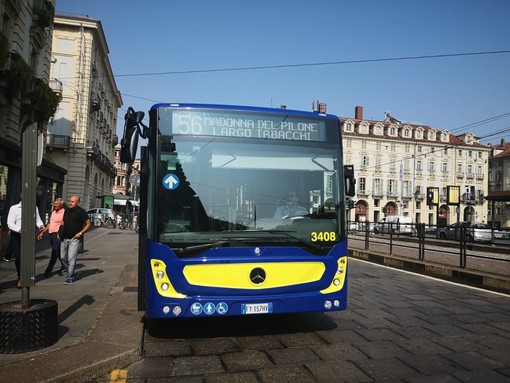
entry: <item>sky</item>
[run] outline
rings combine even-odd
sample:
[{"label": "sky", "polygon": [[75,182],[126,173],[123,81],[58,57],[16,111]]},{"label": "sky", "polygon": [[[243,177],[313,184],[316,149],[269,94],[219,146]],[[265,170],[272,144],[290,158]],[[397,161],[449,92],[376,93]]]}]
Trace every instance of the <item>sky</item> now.
[{"label": "sky", "polygon": [[398,0],[263,0],[251,1],[229,0],[56,0],[56,13],[77,16],[87,16],[101,21],[110,51],[109,58],[123,102],[118,117],[117,133],[121,138],[124,114],[129,106],[146,113],[153,104],[161,102],[224,104],[287,108],[311,111],[314,100],[326,103],[328,113],[343,117],[354,117],[355,106],[363,106],[365,119],[383,121],[386,111],[402,122],[425,125],[459,134],[472,131],[485,144],[498,144],[501,140],[510,141],[510,0],[434,0],[420,1]]}]

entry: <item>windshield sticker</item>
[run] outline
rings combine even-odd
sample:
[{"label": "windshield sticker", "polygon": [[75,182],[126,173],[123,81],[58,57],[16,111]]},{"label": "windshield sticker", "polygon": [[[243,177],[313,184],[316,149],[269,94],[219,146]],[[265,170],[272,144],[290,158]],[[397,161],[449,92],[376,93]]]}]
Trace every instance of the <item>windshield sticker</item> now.
[{"label": "windshield sticker", "polygon": [[218,314],[222,315],[227,313],[228,309],[228,305],[224,302],[221,302],[216,305],[216,310]]},{"label": "windshield sticker", "polygon": [[210,315],[214,314],[215,310],[215,305],[213,303],[209,302],[204,305],[204,312],[206,315]]},{"label": "windshield sticker", "polygon": [[197,303],[193,303],[190,309],[193,315],[200,315],[202,312],[203,311],[203,307],[200,303],[196,302]]},{"label": "windshield sticker", "polygon": [[178,177],[174,174],[171,173],[166,175],[163,178],[163,186],[168,190],[176,190],[179,185],[180,181]]}]

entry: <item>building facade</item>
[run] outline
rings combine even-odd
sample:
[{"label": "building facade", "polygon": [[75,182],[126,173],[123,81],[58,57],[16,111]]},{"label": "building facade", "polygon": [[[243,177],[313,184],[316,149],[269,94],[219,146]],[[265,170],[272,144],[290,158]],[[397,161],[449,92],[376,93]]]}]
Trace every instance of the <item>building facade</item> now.
[{"label": "building facade", "polygon": [[490,166],[489,173],[489,191],[488,195],[489,207],[489,222],[493,223],[494,227],[510,228],[510,143],[506,143],[503,139],[500,144],[494,145],[492,155],[489,161]]},{"label": "building facade", "polygon": [[[364,120],[363,115],[363,108],[359,105],[355,110],[355,118],[341,118],[343,137],[344,163],[354,165],[357,183],[354,208],[349,211],[350,221],[367,222],[377,222],[387,215],[399,215],[410,216],[414,223],[422,223],[442,226],[459,221],[469,221],[488,222],[488,214],[486,197],[488,193],[488,183],[487,178],[491,148],[479,143],[478,138],[469,132],[458,137],[445,130],[438,130],[429,126],[403,123],[387,114],[383,121]],[[427,188],[437,188],[438,194],[437,205],[427,205]],[[447,199],[449,190],[457,189],[458,198]],[[448,204],[455,200],[459,203]]]},{"label": "building facade", "polygon": [[[57,107],[61,90],[50,76],[50,64],[55,2],[48,0],[1,0],[0,5],[0,214],[3,226],[10,206],[18,202],[21,189],[22,164],[21,145],[24,131],[30,124],[37,124],[37,130],[40,140],[32,145],[37,148],[43,154],[43,138],[46,134],[49,126],[48,122]],[[42,160],[38,160],[36,193],[37,205],[43,219],[51,212],[53,199],[62,195],[66,172],[66,168],[51,161],[46,155],[42,155]]]},{"label": "building facade", "polygon": [[127,196],[129,191],[129,177],[131,172],[131,168],[132,164],[128,163],[122,163],[120,160],[120,155],[121,145],[117,144],[115,147],[115,153],[114,166],[116,170],[116,175],[112,189],[112,195],[122,195]]},{"label": "building facade", "polygon": [[81,206],[86,209],[101,205],[101,196],[111,194],[116,174],[114,163],[116,137],[117,113],[122,104],[122,98],[117,88],[108,57],[109,51],[103,29],[100,21],[85,17],[76,17],[56,15],[54,19],[54,29],[51,64],[51,76],[63,83],[62,99],[54,119],[48,130],[46,139],[47,155],[58,165],[68,170],[63,192],[64,196],[77,195],[81,197]]}]

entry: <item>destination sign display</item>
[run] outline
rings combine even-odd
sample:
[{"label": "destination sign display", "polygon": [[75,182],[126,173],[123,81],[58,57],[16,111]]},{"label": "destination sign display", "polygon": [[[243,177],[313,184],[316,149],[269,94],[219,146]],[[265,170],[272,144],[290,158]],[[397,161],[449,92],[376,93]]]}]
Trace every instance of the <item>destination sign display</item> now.
[{"label": "destination sign display", "polygon": [[258,113],[237,113],[226,111],[205,111],[173,110],[171,119],[172,129],[172,134],[193,135],[199,135],[267,139],[303,141],[326,141],[326,120],[280,114],[275,115]]}]

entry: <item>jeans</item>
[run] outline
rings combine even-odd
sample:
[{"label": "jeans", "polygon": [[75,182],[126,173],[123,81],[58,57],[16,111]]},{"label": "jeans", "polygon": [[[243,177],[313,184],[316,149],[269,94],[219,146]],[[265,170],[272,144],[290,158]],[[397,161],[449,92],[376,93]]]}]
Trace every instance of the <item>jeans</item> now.
[{"label": "jeans", "polygon": [[80,240],[76,238],[70,239],[62,239],[61,246],[61,260],[64,266],[67,270],[67,278],[73,278],[74,274],[74,270],[77,258],[78,253],[80,248]]},{"label": "jeans", "polygon": [[57,259],[60,260],[61,265],[64,266],[63,265],[60,254],[61,252],[61,241],[58,237],[57,233],[55,232],[56,233],[51,233],[49,234],[50,244],[52,249],[51,256],[46,272],[47,274],[51,273],[54,267],[57,260]]}]

